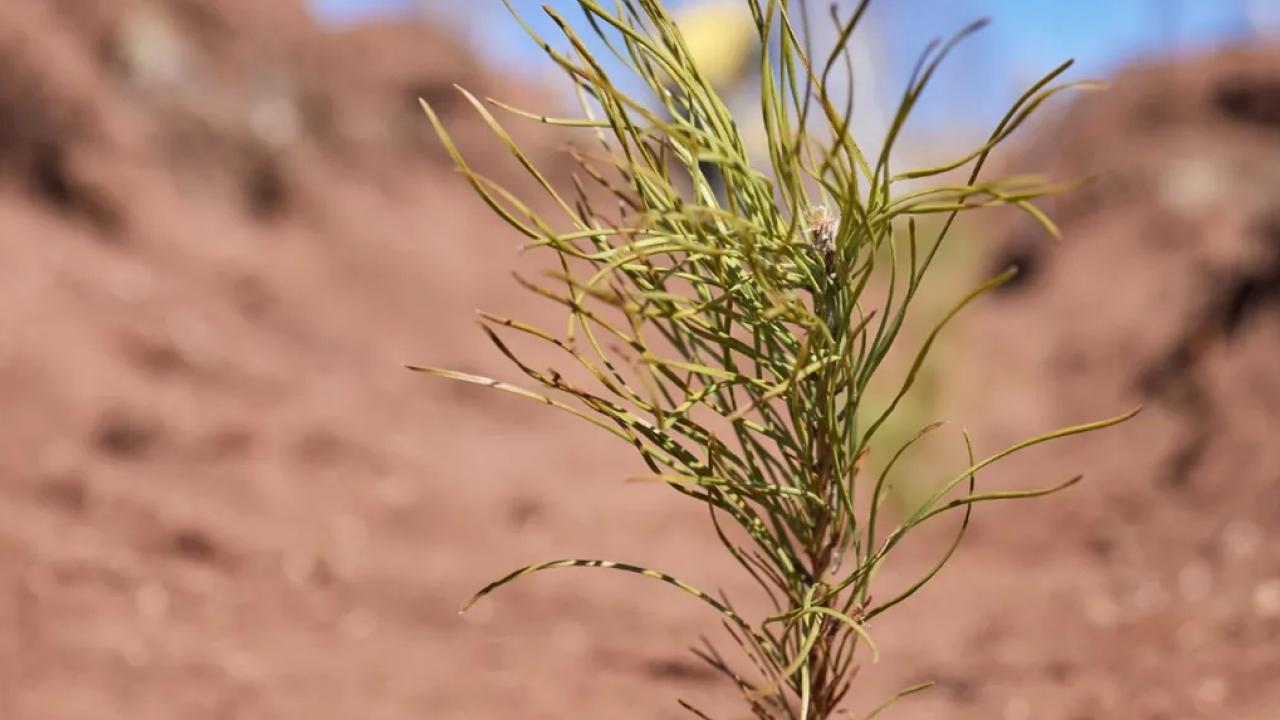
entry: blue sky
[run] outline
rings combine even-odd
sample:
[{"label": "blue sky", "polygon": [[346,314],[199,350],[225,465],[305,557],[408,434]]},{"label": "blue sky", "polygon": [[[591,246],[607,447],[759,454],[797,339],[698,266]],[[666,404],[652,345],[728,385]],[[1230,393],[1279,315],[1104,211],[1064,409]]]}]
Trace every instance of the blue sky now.
[{"label": "blue sky", "polygon": [[[1257,32],[1248,20],[1246,6],[1277,8],[1280,0],[877,0],[868,18],[882,39],[879,58],[888,70],[883,91],[898,94],[912,63],[930,37],[948,34],[979,17],[991,17],[994,24],[956,54],[950,74],[940,74],[931,97],[933,107],[970,107],[973,117],[961,118],[961,122],[983,124],[1028,83],[1069,56],[1078,59],[1074,77],[1097,77],[1139,57],[1183,52],[1222,44]],[[397,15],[423,11],[449,17],[495,65],[522,68],[537,67],[538,52],[504,11],[499,0],[311,0],[316,14],[326,22],[339,26],[372,15]],[[554,38],[554,28],[536,8],[545,2],[571,18],[577,13],[575,0],[514,0],[539,29]],[[927,102],[919,110],[926,119],[940,119]],[[829,0],[816,0],[813,6],[825,9]],[[672,0],[672,6],[695,0]],[[960,93],[967,102],[954,103]]]},{"label": "blue sky", "polygon": [[[977,17],[991,16],[996,22],[987,40],[1002,51],[1023,60],[1041,59],[1046,61],[1066,55],[1075,56],[1090,70],[1104,69],[1127,58],[1176,45],[1201,45],[1248,34],[1249,28],[1245,14],[1246,1],[1226,0],[881,0],[873,5],[873,11],[899,29],[917,28],[916,33],[937,34]],[[317,16],[334,23],[350,22],[372,14],[395,15],[433,6],[472,17],[480,32],[503,55],[518,55],[527,49],[522,41],[512,45],[516,33],[497,0],[311,0]],[[528,3],[529,17],[541,20],[535,7],[545,3],[569,15],[574,11],[574,0],[516,0],[517,7]],[[672,0],[673,7],[692,0]]]}]

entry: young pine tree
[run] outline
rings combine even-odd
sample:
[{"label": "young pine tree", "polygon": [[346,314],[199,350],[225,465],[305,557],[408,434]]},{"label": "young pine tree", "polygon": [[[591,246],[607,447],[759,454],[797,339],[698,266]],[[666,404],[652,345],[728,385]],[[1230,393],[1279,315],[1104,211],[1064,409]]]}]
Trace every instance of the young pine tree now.
[{"label": "young pine tree", "polygon": [[[851,136],[851,88],[832,79],[852,77],[848,46],[869,2],[864,0],[846,17],[832,11],[835,45],[819,56],[806,43],[811,19],[789,0],[742,0],[753,19],[761,50],[759,107],[766,137],[767,166],[755,167],[735,119],[700,70],[661,0],[578,0],[586,24],[577,29],[551,8],[544,8],[563,36],[556,45],[536,34],[506,0],[512,13],[571,83],[582,103],[580,117],[552,118],[462,93],[543,191],[550,217],[473,170],[429,105],[425,112],[462,173],[492,210],[556,263],[550,283],[521,282],[530,292],[563,306],[569,320],[562,334],[484,313],[488,338],[538,390],[436,367],[414,369],[511,393],[563,411],[635,448],[654,480],[707,507],[725,551],[758,584],[775,609],[768,617],[747,618],[731,602],[648,567],[601,560],[564,559],[523,567],[484,587],[472,602],[519,577],[551,568],[590,567],[637,573],[670,585],[718,611],[746,663],[732,663],[710,645],[698,655],[735,684],[758,719],[826,720],[847,697],[861,647],[875,654],[868,624],[924,586],[953,555],[976,504],[1047,495],[1075,482],[1029,491],[979,491],[978,473],[996,461],[1035,444],[1116,424],[1133,414],[1041,434],[982,459],[973,456],[908,515],[889,518],[885,491],[898,459],[930,426],[870,470],[865,455],[914,383],[939,332],[963,307],[1013,277],[1012,269],[963,294],[928,334],[887,401],[872,405],[866,389],[886,376],[886,359],[958,214],[993,205],[1015,205],[1055,231],[1033,201],[1056,188],[1037,179],[981,180],[987,156],[1049,98],[1070,85],[1054,85],[1071,63],[1054,69],[1020,96],[983,144],[935,167],[895,172],[890,159],[908,117],[948,52],[982,23],[926,47],[874,157]],[[582,133],[586,142],[573,152],[581,171],[567,188],[547,180],[488,108]],[[950,512],[962,516],[955,540],[921,579],[887,596],[873,592],[877,573],[913,529]],[[564,357],[562,369],[541,369],[521,359],[502,338],[511,332],[546,344]],[[916,227],[919,216],[937,216],[929,234]],[[944,183],[921,190],[919,181],[946,177]],[[644,87],[643,100],[624,89]]]}]

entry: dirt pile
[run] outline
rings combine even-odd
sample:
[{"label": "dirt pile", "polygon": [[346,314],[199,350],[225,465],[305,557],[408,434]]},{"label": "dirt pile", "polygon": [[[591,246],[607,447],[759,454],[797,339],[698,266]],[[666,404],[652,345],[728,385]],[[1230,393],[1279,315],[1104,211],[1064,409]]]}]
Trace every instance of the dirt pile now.
[{"label": "dirt pile", "polygon": [[[458,548],[482,557],[516,525],[536,525],[540,509],[532,499],[510,496],[524,472],[515,460],[484,459],[493,442],[520,446],[522,412],[412,376],[399,366],[410,359],[490,370],[469,316],[477,304],[502,308],[516,239],[500,234],[453,170],[415,103],[430,99],[486,172],[503,179],[487,128],[460,117],[453,82],[519,99],[535,92],[501,85],[454,42],[427,27],[387,23],[333,35],[316,26],[298,2],[113,2],[22,0],[0,4],[0,348],[0,627],[0,716],[7,718],[336,717],[447,717],[463,695],[453,684],[459,667],[482,664],[447,644],[469,628],[456,620],[456,607],[494,565],[474,568]],[[541,472],[568,476],[569,457],[524,454]],[[492,707],[519,706],[510,696]]]},{"label": "dirt pile", "polygon": [[1094,176],[1094,182],[1050,204],[1066,238],[1054,246],[1026,222],[997,243],[990,266],[1020,265],[1020,281],[974,311],[959,343],[972,364],[960,371],[972,379],[954,417],[983,417],[987,450],[1031,432],[1097,419],[1143,403],[1145,413],[1123,428],[1044,451],[991,480],[1044,486],[1085,471],[1087,483],[1041,506],[988,511],[970,556],[950,580],[992,600],[982,619],[968,617],[963,656],[952,664],[970,695],[957,692],[957,717],[1005,710],[1006,717],[1071,718],[1272,717],[1280,706],[1280,637],[1280,446],[1273,441],[1280,415],[1280,47],[1229,50],[1213,57],[1127,70],[1103,93],[1078,102],[1017,161],[1019,171],[1049,171],[1062,178]]}]

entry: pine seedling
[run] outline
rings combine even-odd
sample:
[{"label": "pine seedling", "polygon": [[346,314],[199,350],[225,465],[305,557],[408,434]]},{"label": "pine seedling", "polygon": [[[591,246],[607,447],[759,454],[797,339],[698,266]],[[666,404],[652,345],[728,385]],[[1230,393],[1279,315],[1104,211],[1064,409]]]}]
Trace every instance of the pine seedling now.
[{"label": "pine seedling", "polygon": [[[1056,67],[1018,98],[982,144],[939,166],[894,172],[890,160],[908,117],[949,52],[983,23],[926,47],[876,153],[869,157],[851,134],[852,91],[834,77],[851,77],[849,44],[869,2],[860,2],[846,18],[833,10],[834,46],[820,56],[807,46],[807,18],[786,0],[746,0],[761,43],[760,103],[767,139],[767,167],[755,167],[728,107],[695,67],[679,30],[660,0],[577,0],[586,22],[577,28],[551,8],[543,8],[562,34],[563,51],[536,33],[507,0],[507,8],[571,83],[581,102],[580,117],[550,117],[460,92],[546,196],[530,202],[472,169],[429,104],[425,113],[463,175],[491,210],[556,262],[549,281],[517,280],[529,291],[565,308],[568,328],[559,334],[509,318],[482,313],[485,335],[537,389],[446,369],[414,367],[424,373],[492,388],[549,406],[634,447],[649,471],[645,477],[705,506],[724,549],[773,604],[772,615],[749,619],[727,598],[711,596],[681,579],[647,567],[603,560],[558,559],[520,568],[482,588],[471,603],[520,577],[555,568],[600,568],[647,575],[697,599],[719,614],[745,658],[738,666],[710,646],[696,653],[740,689],[753,715],[760,719],[827,720],[842,706],[862,655],[876,653],[868,624],[921,589],[953,556],[977,504],[1053,494],[1079,480],[1022,491],[979,491],[978,473],[997,461],[1042,443],[1115,425],[1135,413],[1043,433],[979,460],[966,433],[969,460],[911,512],[894,517],[884,499],[897,460],[936,425],[929,425],[870,472],[862,460],[913,384],[938,335],[962,308],[1013,278],[1012,268],[964,294],[925,337],[884,403],[863,402],[872,381],[886,382],[886,361],[931,266],[959,213],[990,206],[1015,206],[1057,233],[1034,201],[1059,188],[1038,178],[979,179],[990,154],[1052,96],[1078,84],[1056,84],[1071,63]],[[958,532],[935,565],[918,580],[884,598],[873,590],[877,574],[913,530],[947,513],[959,515]],[[584,133],[586,143],[572,152],[579,171],[565,188],[543,174],[498,120],[496,112]],[[560,369],[539,369],[516,353],[507,339],[513,334],[544,344],[565,359]],[[604,48],[629,81],[616,77],[590,48]],[[914,221],[925,214],[942,216],[926,238]],[[644,99],[623,91],[634,84],[647,90]]]}]

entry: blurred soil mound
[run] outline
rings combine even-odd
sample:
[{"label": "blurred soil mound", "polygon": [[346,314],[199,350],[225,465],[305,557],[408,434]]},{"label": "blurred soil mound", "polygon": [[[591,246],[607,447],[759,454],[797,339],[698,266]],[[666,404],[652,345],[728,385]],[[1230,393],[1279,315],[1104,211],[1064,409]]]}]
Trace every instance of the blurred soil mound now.
[{"label": "blurred soil mound", "polygon": [[[433,560],[432,551],[473,521],[429,484],[483,455],[488,438],[467,428],[485,415],[488,399],[456,392],[403,371],[406,360],[475,367],[483,336],[471,331],[471,310],[512,292],[492,258],[515,250],[457,175],[417,104],[430,100],[482,170],[501,180],[509,176],[484,125],[461,117],[454,82],[519,101],[537,90],[503,86],[451,38],[423,25],[385,22],[335,34],[316,25],[299,0],[8,0],[0,4],[0,577],[0,718],[428,717],[450,697],[440,628],[461,631],[455,609],[483,571]],[[482,493],[460,501],[507,511]],[[532,151],[547,146],[532,130]]]},{"label": "blurred soil mound", "polygon": [[[982,541],[963,552],[1013,555],[972,578],[973,592],[1000,597],[967,640],[962,685],[994,689],[1021,716],[1043,718],[1270,718],[1280,705],[1280,653],[1280,358],[1280,47],[1236,48],[1208,57],[1131,69],[1063,114],[1016,160],[1014,170],[1094,180],[1047,206],[1066,237],[1053,245],[1032,222],[1019,220],[996,246],[990,267],[1021,266],[1017,282],[973,311],[959,344],[971,365],[959,371],[970,377],[951,417],[987,419],[980,437],[988,451],[1027,434],[1117,414],[1140,403],[1146,411],[1129,425],[1042,451],[991,482],[1047,486],[1084,471],[1086,483],[1041,504],[978,512]],[[1015,658],[1036,653],[1043,672],[1030,672]]]}]

